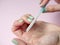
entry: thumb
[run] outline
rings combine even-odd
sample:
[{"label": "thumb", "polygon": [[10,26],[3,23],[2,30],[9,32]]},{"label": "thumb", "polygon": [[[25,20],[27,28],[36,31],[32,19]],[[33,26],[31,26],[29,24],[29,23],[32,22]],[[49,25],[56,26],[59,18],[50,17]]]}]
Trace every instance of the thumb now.
[{"label": "thumb", "polygon": [[19,39],[16,38],[11,41],[16,45],[27,45],[25,42]]},{"label": "thumb", "polygon": [[58,5],[50,5],[46,7],[46,12],[53,12],[60,11],[60,4],[56,4]]}]

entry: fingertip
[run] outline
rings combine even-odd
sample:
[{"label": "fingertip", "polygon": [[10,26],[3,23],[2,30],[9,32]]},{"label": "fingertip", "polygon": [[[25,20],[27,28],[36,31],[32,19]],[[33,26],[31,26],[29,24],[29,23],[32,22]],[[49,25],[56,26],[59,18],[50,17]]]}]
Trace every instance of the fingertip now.
[{"label": "fingertip", "polygon": [[21,19],[17,20],[13,23],[13,26],[19,26],[23,25],[24,21]]},{"label": "fingertip", "polygon": [[26,15],[21,18],[23,19],[25,23],[29,24],[33,21],[34,17],[30,15]]},{"label": "fingertip", "polygon": [[40,8],[41,7],[47,6],[45,5],[50,1],[48,0],[42,0],[40,4]]},{"label": "fingertip", "polygon": [[12,40],[12,44],[13,43],[16,45],[27,45],[25,42],[19,39],[16,38]]},{"label": "fingertip", "polygon": [[12,42],[13,44],[18,45],[18,41],[15,39],[13,39]]}]

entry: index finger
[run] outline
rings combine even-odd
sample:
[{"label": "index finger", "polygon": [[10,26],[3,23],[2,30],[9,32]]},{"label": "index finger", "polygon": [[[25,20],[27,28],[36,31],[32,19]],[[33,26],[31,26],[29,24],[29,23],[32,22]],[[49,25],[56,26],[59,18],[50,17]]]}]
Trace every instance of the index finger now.
[{"label": "index finger", "polygon": [[50,0],[41,0],[40,5],[42,7],[46,5],[49,1]]}]

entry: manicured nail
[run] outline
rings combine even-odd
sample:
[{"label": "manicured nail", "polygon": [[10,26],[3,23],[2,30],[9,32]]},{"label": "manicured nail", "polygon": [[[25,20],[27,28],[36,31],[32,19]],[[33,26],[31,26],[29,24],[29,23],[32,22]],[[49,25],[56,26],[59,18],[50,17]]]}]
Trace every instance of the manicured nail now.
[{"label": "manicured nail", "polygon": [[33,19],[33,16],[29,16],[30,19]]},{"label": "manicured nail", "polygon": [[21,20],[17,21],[19,22],[23,22],[22,18]]},{"label": "manicured nail", "polygon": [[11,41],[16,45],[18,45],[18,43],[15,39],[13,40]]},{"label": "manicured nail", "polygon": [[43,10],[43,13],[46,12],[46,8],[43,8],[42,12]]},{"label": "manicured nail", "polygon": [[32,19],[28,18],[27,20],[30,22],[32,22]]}]

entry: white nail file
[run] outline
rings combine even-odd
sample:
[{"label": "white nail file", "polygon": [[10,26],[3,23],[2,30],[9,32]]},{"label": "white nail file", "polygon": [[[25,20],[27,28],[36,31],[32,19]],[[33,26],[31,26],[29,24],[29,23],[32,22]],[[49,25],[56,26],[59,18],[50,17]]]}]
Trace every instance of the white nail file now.
[{"label": "white nail file", "polygon": [[41,14],[42,13],[45,11],[45,7],[40,7],[39,14],[35,16],[34,20],[33,20],[26,30],[26,32],[28,32],[34,24],[37,19]]}]

